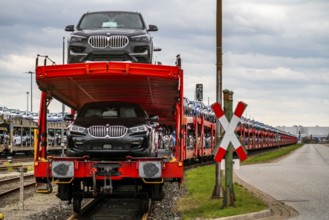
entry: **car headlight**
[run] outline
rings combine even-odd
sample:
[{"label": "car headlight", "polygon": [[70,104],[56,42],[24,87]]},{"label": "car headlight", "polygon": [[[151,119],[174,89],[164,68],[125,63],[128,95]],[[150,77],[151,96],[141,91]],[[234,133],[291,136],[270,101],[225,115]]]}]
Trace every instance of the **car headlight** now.
[{"label": "car headlight", "polygon": [[139,35],[137,36],[131,37],[132,41],[139,42],[150,42],[150,36],[148,35]]},{"label": "car headlight", "polygon": [[130,129],[132,133],[140,133],[148,131],[147,130],[146,126],[144,125],[140,125],[142,126],[131,127]]},{"label": "car headlight", "polygon": [[68,128],[69,133],[70,132],[79,133],[85,133],[86,128],[79,126],[74,125],[70,125]]},{"label": "car headlight", "polygon": [[72,43],[76,42],[80,42],[86,39],[86,37],[77,35],[71,35],[69,39],[69,42]]}]

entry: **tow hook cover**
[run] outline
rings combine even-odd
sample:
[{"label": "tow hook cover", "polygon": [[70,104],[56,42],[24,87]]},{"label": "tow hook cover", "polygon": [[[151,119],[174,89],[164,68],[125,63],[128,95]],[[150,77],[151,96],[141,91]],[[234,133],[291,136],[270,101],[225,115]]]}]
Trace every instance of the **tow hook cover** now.
[{"label": "tow hook cover", "polygon": [[139,162],[139,176],[143,178],[160,178],[162,175],[161,162],[159,161],[142,161],[144,162]]},{"label": "tow hook cover", "polygon": [[52,164],[52,176],[56,178],[70,178],[74,176],[74,165],[73,161],[53,161]]}]

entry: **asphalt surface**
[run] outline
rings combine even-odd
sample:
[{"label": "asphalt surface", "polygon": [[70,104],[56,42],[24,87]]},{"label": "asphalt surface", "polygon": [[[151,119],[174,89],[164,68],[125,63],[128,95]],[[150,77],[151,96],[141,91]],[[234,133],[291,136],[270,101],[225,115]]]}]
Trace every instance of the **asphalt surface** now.
[{"label": "asphalt surface", "polygon": [[277,200],[295,209],[300,214],[297,216],[290,219],[297,220],[329,220],[329,147],[318,144],[309,144],[302,147],[283,159],[276,162],[270,163],[242,166],[234,172],[238,177],[247,183],[268,194]]}]

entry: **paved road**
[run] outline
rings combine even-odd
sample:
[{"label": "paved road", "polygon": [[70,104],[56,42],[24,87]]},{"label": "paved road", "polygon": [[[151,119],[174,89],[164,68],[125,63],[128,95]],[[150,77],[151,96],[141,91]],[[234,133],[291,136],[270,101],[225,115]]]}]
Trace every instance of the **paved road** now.
[{"label": "paved road", "polygon": [[292,219],[297,220],[329,220],[329,146],[309,144],[302,147],[287,157],[277,162],[271,163],[242,166],[239,170],[235,170],[238,177],[262,191],[281,201],[297,210],[300,215]]}]

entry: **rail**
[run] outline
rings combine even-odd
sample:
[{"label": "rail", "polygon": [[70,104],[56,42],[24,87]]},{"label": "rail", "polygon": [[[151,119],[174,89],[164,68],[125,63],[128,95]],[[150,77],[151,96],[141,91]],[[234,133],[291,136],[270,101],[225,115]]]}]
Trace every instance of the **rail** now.
[{"label": "rail", "polygon": [[[4,179],[0,180],[0,198],[5,196],[9,194],[19,192],[20,188],[19,184],[20,178],[21,177],[11,177],[13,178]],[[35,183],[33,174],[29,174],[24,176],[25,181],[24,188],[29,188],[34,187]]]}]

